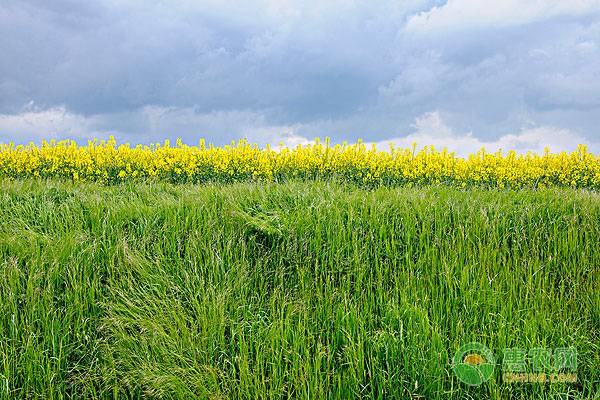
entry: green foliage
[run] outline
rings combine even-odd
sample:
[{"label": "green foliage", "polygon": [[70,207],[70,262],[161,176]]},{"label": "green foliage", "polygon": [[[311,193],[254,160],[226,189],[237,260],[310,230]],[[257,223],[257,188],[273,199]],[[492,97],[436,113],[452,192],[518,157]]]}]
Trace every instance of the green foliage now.
[{"label": "green foliage", "polygon": [[[32,181],[4,181],[0,196],[0,398],[212,398],[253,399],[292,398],[463,399],[546,398],[556,392],[576,391],[584,398],[591,398],[598,389],[600,295],[597,288],[600,262],[600,194],[572,189],[506,191],[441,187],[364,189],[331,182],[290,182],[279,184],[190,185],[138,184],[111,186]],[[498,364],[494,376],[480,387],[467,387],[454,376],[450,359],[463,343],[478,341],[491,349],[500,364],[504,347],[577,347],[579,384],[503,384]]]}]

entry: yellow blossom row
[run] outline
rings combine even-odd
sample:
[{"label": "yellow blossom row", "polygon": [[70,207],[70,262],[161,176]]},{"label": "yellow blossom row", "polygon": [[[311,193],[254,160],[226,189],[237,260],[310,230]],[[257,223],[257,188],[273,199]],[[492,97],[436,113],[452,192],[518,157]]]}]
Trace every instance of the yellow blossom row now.
[{"label": "yellow blossom row", "polygon": [[600,155],[591,154],[582,144],[573,152],[550,153],[548,149],[542,154],[518,154],[513,151],[488,153],[483,149],[465,158],[459,157],[445,149],[437,151],[433,145],[417,150],[416,144],[411,148],[381,150],[363,143],[330,145],[329,140],[292,148],[281,146],[260,148],[243,140],[221,147],[207,146],[202,139],[197,146],[188,146],[178,140],[174,147],[168,142],[146,146],[118,145],[113,137],[106,141],[93,140],[83,147],[71,140],[43,142],[41,146],[30,145],[0,144],[0,178],[59,178],[77,181],[98,181],[108,183],[147,180],[162,180],[172,182],[282,181],[292,179],[323,179],[332,178],[369,185],[425,184],[430,183],[449,184],[463,186],[524,187],[570,186],[600,189]]}]

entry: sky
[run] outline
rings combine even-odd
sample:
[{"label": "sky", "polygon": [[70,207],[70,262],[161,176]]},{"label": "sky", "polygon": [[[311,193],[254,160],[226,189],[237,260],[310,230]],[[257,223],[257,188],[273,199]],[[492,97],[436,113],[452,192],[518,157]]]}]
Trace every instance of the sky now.
[{"label": "sky", "polygon": [[0,142],[38,143],[43,139],[73,139],[84,143],[88,139],[115,136],[119,142],[147,144],[180,137],[188,144],[197,144],[200,137],[219,146],[244,137],[259,145],[284,143],[290,145],[310,143],[316,137],[329,137],[336,143],[360,139],[386,147],[389,142],[408,147],[415,141],[421,146],[433,144],[464,155],[482,148],[542,152],[546,145],[554,151],[573,150],[581,143],[600,154],[600,0],[452,0],[346,1],[330,0],[195,0],[0,0]]}]

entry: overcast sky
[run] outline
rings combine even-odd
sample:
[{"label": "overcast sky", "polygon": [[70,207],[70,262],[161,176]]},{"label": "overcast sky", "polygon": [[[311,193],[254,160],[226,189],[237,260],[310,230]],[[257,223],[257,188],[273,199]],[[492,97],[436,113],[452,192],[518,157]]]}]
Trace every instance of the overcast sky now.
[{"label": "overcast sky", "polygon": [[400,1],[276,0],[161,0],[0,0],[0,142],[38,142],[43,138],[104,138],[113,133],[120,142],[147,143],[178,138],[195,145],[201,136],[218,145],[242,137],[258,143],[305,143],[317,136],[329,136],[335,141],[395,142],[402,147],[416,141],[421,145],[435,144],[465,153],[482,147],[541,151],[546,144],[554,150],[573,150],[578,143],[586,143],[594,153],[600,153],[600,0],[499,0]]}]

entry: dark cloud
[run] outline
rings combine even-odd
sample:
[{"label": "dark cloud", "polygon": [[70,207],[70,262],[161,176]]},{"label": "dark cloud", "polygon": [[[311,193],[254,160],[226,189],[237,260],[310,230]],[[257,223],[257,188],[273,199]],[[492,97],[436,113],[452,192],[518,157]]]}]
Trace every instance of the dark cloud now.
[{"label": "dark cloud", "polygon": [[[416,121],[426,115],[434,115],[457,132],[470,132],[482,140],[489,140],[533,126],[550,126],[577,132],[591,140],[599,141],[600,107],[600,17],[593,6],[575,8],[537,2],[512,21],[504,16],[502,7],[490,5],[479,22],[476,12],[460,13],[440,1],[372,2],[309,2],[299,7],[296,2],[261,0],[244,4],[225,1],[97,1],[3,1],[0,9],[0,136],[22,142],[48,133],[58,137],[91,136],[115,131],[123,140],[144,141],[180,136],[193,143],[200,134],[221,144],[243,134],[263,142],[276,139],[278,131],[306,137],[330,135],[337,140],[362,138],[377,141],[413,133]],[[460,0],[464,7],[476,7],[477,1]],[[416,15],[428,11],[427,18]]]}]

